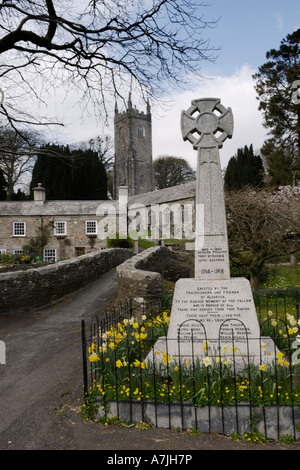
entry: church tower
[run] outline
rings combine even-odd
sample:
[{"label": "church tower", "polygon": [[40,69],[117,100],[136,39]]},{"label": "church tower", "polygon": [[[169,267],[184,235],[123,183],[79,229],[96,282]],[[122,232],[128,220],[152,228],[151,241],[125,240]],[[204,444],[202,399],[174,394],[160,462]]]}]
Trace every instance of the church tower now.
[{"label": "church tower", "polygon": [[118,113],[117,104],[115,108],[114,125],[114,142],[115,150],[114,173],[114,199],[118,199],[118,190],[119,186],[124,185],[128,187],[128,195],[131,196],[138,194],[154,191],[154,175],[152,157],[152,120],[150,106],[148,102],[147,106],[146,113],[138,111],[135,106],[133,109],[131,98],[131,94],[129,94],[128,105],[126,112]]}]

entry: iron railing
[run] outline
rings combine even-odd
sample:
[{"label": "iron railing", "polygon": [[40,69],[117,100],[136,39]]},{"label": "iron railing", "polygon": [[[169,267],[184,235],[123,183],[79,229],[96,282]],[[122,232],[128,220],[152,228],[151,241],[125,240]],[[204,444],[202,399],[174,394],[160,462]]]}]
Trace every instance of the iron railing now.
[{"label": "iron railing", "polygon": [[[94,399],[98,405],[98,416],[114,416],[131,421],[148,421],[158,427],[179,428],[186,429],[192,426],[203,432],[215,431],[224,434],[250,432],[255,422],[258,429],[268,438],[279,438],[283,433],[299,438],[300,382],[300,351],[299,294],[297,290],[296,295],[268,293],[254,297],[261,331],[261,338],[248,338],[246,326],[240,337],[232,333],[230,340],[226,339],[227,352],[220,353],[224,344],[221,331],[213,338],[206,338],[205,326],[201,325],[201,338],[191,331],[189,355],[181,354],[182,340],[179,333],[177,338],[167,338],[169,306],[161,305],[158,301],[136,318],[130,298],[100,318],[94,317],[88,326],[82,321],[83,374],[85,399],[88,404]],[[265,351],[254,364],[251,354],[252,341],[259,342],[261,352],[264,346],[264,337],[271,337],[273,341],[272,362],[267,363]],[[242,360],[237,346],[241,340],[246,344]],[[215,344],[218,354],[209,354],[210,344]],[[160,348],[156,347],[159,339]],[[176,349],[177,355],[172,356]]]}]

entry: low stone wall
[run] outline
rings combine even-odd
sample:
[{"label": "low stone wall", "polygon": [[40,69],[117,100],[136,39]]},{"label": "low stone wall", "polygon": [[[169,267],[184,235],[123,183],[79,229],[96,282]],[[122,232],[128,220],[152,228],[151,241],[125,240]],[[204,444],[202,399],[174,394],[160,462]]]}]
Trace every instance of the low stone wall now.
[{"label": "low stone wall", "polygon": [[251,423],[255,416],[257,429],[264,436],[269,439],[279,440],[280,436],[286,434],[294,436],[294,432],[297,440],[300,437],[299,426],[299,420],[300,406],[271,406],[259,407],[244,403],[236,404],[236,406],[212,406],[196,407],[188,403],[169,403],[167,404],[148,402],[141,403],[136,401],[120,402],[113,401],[103,403],[100,398],[96,398],[96,404],[98,407],[97,417],[109,416],[108,418],[115,416],[120,420],[127,420],[136,423],[145,422],[158,428],[187,430],[194,428],[203,433],[216,433],[229,436],[233,433],[243,434],[251,431]]},{"label": "low stone wall", "polygon": [[147,306],[152,305],[161,300],[163,280],[175,281],[182,277],[190,277],[191,269],[190,257],[188,253],[174,252],[166,247],[156,246],[148,249],[134,256],[117,267],[118,293],[118,300],[131,297],[135,314],[143,313],[143,309],[147,309]]},{"label": "low stone wall", "polygon": [[122,263],[134,255],[133,251],[128,249],[112,248],[85,255],[79,257],[38,268],[4,273],[0,273],[0,289],[1,295],[0,314],[10,314],[17,310],[27,311],[31,308],[45,305],[69,293],[86,285],[106,272]]}]

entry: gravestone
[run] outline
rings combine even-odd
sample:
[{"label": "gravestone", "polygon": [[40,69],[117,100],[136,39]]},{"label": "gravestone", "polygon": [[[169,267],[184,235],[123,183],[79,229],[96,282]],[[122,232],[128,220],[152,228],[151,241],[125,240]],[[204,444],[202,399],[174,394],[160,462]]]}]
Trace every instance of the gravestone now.
[{"label": "gravestone", "polygon": [[270,338],[260,336],[259,326],[249,281],[244,278],[230,278],[230,272],[225,205],[219,153],[225,140],[232,137],[233,129],[233,116],[230,108],[225,108],[217,98],[205,98],[192,101],[190,108],[182,112],[181,121],[181,128],[183,139],[189,141],[197,152],[196,220],[195,257],[195,277],[191,279],[180,279],[176,282],[169,326],[167,337],[160,338],[148,356],[149,360],[160,363],[165,353],[176,362],[208,358],[221,358],[235,362],[236,367],[242,368],[250,362],[257,364],[272,362],[275,358],[276,348]]}]

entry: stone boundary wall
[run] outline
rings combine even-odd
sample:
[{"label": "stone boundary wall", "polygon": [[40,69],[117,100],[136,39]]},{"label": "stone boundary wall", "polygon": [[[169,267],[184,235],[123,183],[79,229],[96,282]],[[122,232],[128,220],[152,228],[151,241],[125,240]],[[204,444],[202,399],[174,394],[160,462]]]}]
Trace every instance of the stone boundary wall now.
[{"label": "stone boundary wall", "polygon": [[190,277],[191,271],[190,255],[183,252],[175,252],[163,246],[155,246],[144,251],[127,260],[117,267],[118,295],[118,300],[130,297],[132,298],[132,304],[135,314],[143,313],[143,309],[147,309],[147,306],[153,305],[161,300],[163,284],[163,279],[176,282],[180,277]]},{"label": "stone boundary wall", "polygon": [[69,293],[86,285],[106,272],[122,263],[134,255],[133,250],[118,248],[112,248],[81,256],[42,267],[20,271],[0,273],[0,290],[1,294],[0,315],[10,314],[17,310],[27,311],[31,308],[40,307],[58,299]]}]

